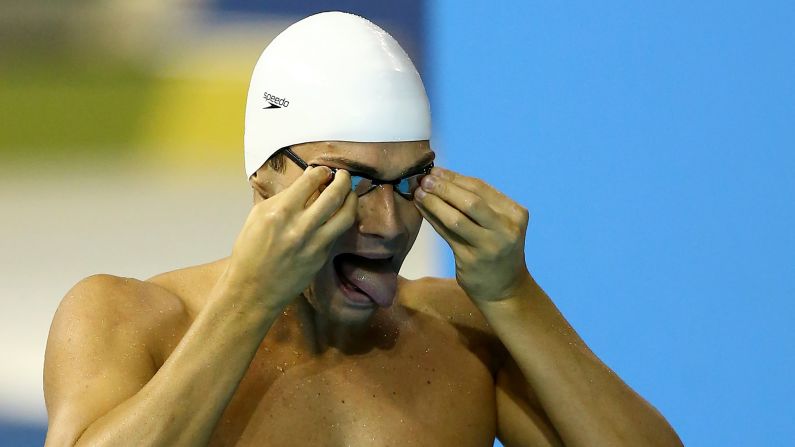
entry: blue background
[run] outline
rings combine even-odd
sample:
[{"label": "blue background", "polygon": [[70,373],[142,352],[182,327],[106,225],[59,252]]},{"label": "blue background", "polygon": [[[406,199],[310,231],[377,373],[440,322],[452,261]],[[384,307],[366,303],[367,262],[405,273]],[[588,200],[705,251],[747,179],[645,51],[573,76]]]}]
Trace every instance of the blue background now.
[{"label": "blue background", "polygon": [[[795,260],[795,182],[792,177],[795,166],[795,2],[690,1],[642,2],[468,2],[441,0],[428,3],[426,62],[430,76],[427,80],[434,116],[434,143],[447,167],[485,179],[527,207],[531,212],[526,257],[532,274],[597,355],[664,414],[688,446],[758,446],[789,445],[795,437],[792,375]],[[451,255],[448,273],[454,274]]]}]

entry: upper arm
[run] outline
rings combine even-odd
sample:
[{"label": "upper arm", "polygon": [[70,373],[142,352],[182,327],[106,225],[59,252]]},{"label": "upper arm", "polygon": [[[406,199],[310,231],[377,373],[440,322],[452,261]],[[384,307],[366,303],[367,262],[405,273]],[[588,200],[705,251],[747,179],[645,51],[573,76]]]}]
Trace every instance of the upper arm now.
[{"label": "upper arm", "polygon": [[421,287],[421,292],[408,293],[420,298],[411,306],[423,311],[436,315],[453,325],[467,342],[469,348],[479,356],[495,377],[495,387],[497,411],[498,437],[506,447],[540,446],[538,447],[562,446],[563,444],[532,389],[515,362],[483,316],[453,279],[446,279],[425,277],[414,281],[407,286]]},{"label": "upper arm", "polygon": [[94,275],[79,282],[66,295],[55,314],[47,341],[44,370],[44,390],[48,416],[47,445],[73,445],[90,424],[136,393],[149,381],[157,370],[146,342],[151,339],[135,316],[151,309],[135,284],[141,282],[105,275]]},{"label": "upper arm", "polygon": [[437,304],[437,308],[445,309],[441,312],[450,318],[452,323],[460,332],[471,334],[467,338],[473,341],[469,348],[480,352],[489,351],[483,358],[495,377],[495,397],[497,409],[497,424],[498,438],[507,447],[536,446],[540,447],[563,446],[562,441],[541,405],[535,392],[529,384],[518,366],[496,334],[477,308],[453,279],[439,281],[447,290],[441,303]]},{"label": "upper arm", "polygon": [[509,355],[497,374],[496,393],[497,417],[498,432],[497,436],[506,447],[519,446],[562,446],[563,443],[543,409],[534,392],[529,386],[517,364]]}]

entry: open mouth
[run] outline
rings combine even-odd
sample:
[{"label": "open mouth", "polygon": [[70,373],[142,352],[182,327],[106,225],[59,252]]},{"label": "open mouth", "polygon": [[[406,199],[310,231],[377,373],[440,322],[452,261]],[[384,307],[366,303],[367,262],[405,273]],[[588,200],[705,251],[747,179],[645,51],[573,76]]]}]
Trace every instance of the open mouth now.
[{"label": "open mouth", "polygon": [[349,280],[342,272],[340,266],[340,258],[347,255],[341,255],[335,257],[333,261],[335,272],[338,278],[341,288],[346,296],[351,301],[358,304],[363,304],[369,307],[371,307],[376,304],[365,292]]},{"label": "open mouth", "polygon": [[392,265],[392,257],[378,259],[352,253],[344,253],[334,257],[333,262],[335,271],[342,291],[352,304],[363,307],[371,307],[375,305],[388,308],[393,302],[396,290],[397,280],[397,274]]}]

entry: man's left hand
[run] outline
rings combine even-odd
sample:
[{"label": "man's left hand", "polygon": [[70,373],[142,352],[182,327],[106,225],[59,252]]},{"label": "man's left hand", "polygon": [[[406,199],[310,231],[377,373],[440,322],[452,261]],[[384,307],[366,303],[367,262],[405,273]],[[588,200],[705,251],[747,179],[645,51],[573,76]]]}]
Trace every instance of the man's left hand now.
[{"label": "man's left hand", "polygon": [[455,256],[456,278],[459,284],[476,304],[497,301],[514,296],[518,290],[530,280],[524,257],[524,241],[529,218],[528,210],[521,206],[480,179],[465,176],[446,169],[434,167],[430,174],[422,179],[420,188],[415,191],[415,203],[421,214],[449,244]]}]

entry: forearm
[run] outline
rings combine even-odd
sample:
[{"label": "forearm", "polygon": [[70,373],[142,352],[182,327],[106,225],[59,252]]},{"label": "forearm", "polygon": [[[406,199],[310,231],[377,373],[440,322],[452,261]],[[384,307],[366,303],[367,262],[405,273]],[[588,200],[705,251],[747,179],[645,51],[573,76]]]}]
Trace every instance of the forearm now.
[{"label": "forearm", "polygon": [[267,311],[244,297],[242,289],[228,280],[228,276],[224,274],[209,295],[206,306],[202,309],[171,355],[153,377],[140,391],[89,426],[75,445],[133,445],[137,446],[156,445],[206,445],[216,424],[234,393],[265,334],[277,316],[279,311]]},{"label": "forearm", "polygon": [[528,281],[515,296],[501,301],[479,305],[484,315],[521,370],[529,388],[533,390],[566,446],[680,446],[681,442],[661,414],[623,382],[619,377],[595,356],[564,318],[550,299],[529,276]]}]

